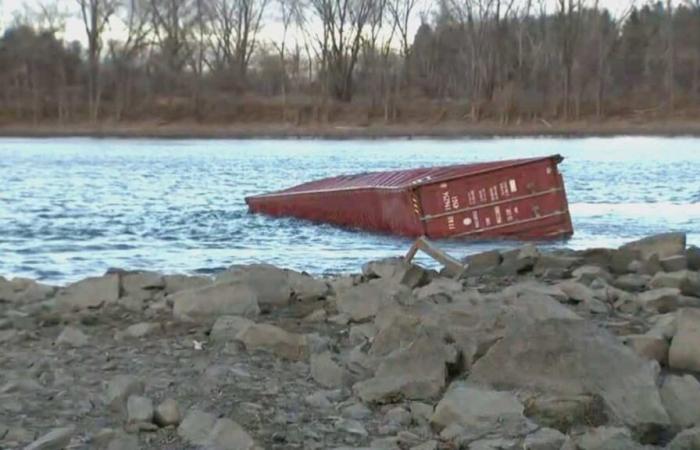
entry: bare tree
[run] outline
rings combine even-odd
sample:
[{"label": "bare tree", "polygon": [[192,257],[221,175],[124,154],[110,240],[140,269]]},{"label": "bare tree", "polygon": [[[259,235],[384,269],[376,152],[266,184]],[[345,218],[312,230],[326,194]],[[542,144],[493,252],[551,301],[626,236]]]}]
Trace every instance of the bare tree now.
[{"label": "bare tree", "polygon": [[119,0],[76,0],[78,3],[88,42],[88,68],[89,81],[88,90],[90,117],[93,121],[97,120],[99,112],[101,91],[100,76],[100,61],[103,43],[102,41],[103,33],[110,19],[115,12],[119,5]]},{"label": "bare tree", "polygon": [[322,26],[322,31],[319,40],[324,65],[323,69],[327,72],[331,91],[334,97],[338,100],[349,102],[353,95],[353,77],[359,54],[364,30],[371,16],[373,0],[311,0],[311,5]]},{"label": "bare tree", "polygon": [[235,70],[241,81],[245,81],[251,58],[256,48],[258,36],[262,25],[263,14],[270,0],[212,0],[212,16],[211,21],[213,40],[213,47],[215,58],[215,67],[219,70]]}]

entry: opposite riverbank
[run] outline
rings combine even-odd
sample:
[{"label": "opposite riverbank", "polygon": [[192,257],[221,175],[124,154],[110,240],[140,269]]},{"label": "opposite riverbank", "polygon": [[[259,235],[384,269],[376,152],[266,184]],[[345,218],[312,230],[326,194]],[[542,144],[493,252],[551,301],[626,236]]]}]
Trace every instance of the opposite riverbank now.
[{"label": "opposite riverbank", "polygon": [[435,123],[420,122],[391,125],[379,124],[364,125],[335,123],[324,125],[297,126],[285,123],[200,123],[192,121],[176,121],[172,122],[156,121],[85,123],[68,124],[42,123],[37,125],[14,123],[0,124],[0,137],[90,137],[203,139],[208,138],[238,138],[243,139],[266,138],[374,139],[389,138],[441,138],[445,139],[534,136],[575,137],[629,135],[648,136],[700,136],[700,120],[682,119],[642,121],[612,119],[604,121],[552,122],[541,121],[518,124],[502,124],[498,122],[488,122],[470,123],[451,121]]},{"label": "opposite riverbank", "polygon": [[617,247],[546,253],[532,245],[470,256],[461,274],[437,272],[393,258],[368,262],[358,274],[320,278],[263,264],[233,266],[210,277],[114,270],[58,288],[26,279],[0,280],[0,448],[50,449],[339,449],[444,450],[457,448],[557,450],[644,449],[690,450],[700,448],[700,384],[696,377],[700,369],[700,248],[687,246],[684,233],[666,233]]}]

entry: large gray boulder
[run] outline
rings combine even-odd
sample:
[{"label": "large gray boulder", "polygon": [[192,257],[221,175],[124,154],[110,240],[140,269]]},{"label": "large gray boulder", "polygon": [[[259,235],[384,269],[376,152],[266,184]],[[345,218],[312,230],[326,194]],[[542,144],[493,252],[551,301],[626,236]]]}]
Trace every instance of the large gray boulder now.
[{"label": "large gray boulder", "polygon": [[187,413],[177,429],[177,434],[186,442],[192,445],[199,446],[205,446],[208,442],[212,431],[217,421],[217,417],[213,414],[207,413],[197,409],[190,409]]},{"label": "large gray boulder", "polygon": [[382,307],[404,303],[408,303],[407,299],[413,296],[410,289],[405,286],[381,279],[377,279],[360,285],[341,290],[336,295],[336,303],[339,312],[348,315],[352,321],[359,322],[373,318],[379,311]]},{"label": "large gray boulder", "polygon": [[577,445],[580,450],[638,450],[643,447],[633,440],[628,430],[620,427],[599,427],[588,431],[578,438]]},{"label": "large gray boulder", "polygon": [[503,437],[515,437],[525,435],[535,427],[523,414],[524,408],[515,395],[508,392],[500,392],[479,387],[457,383],[451,386],[437,405],[430,421],[433,427],[439,431],[449,427],[462,427],[460,441],[471,441],[494,436]]},{"label": "large gray boulder", "polygon": [[352,390],[366,403],[393,403],[402,399],[417,400],[423,400],[432,399],[438,396],[444,387],[447,379],[447,362],[450,358],[441,336],[427,329],[423,329],[418,337],[408,345],[392,352],[383,359],[379,365],[374,377],[355,384]]},{"label": "large gray boulder", "polygon": [[69,285],[60,291],[56,296],[55,301],[56,307],[60,310],[77,310],[101,307],[103,304],[116,302],[119,298],[120,294],[120,283],[118,274],[109,274],[104,276],[87,278]]},{"label": "large gray boulder", "polygon": [[391,257],[383,259],[369,262],[364,264],[362,268],[363,275],[369,278],[381,278],[385,282],[400,284],[413,288],[419,287],[429,282],[429,273],[421,267],[414,264],[408,263],[401,257]]},{"label": "large gray boulder", "polygon": [[645,260],[655,254],[660,258],[664,258],[685,253],[686,244],[686,234],[681,232],[673,232],[671,233],[666,233],[650,236],[636,241],[630,242],[620,247],[620,249],[638,251]]},{"label": "large gray boulder", "polygon": [[695,450],[700,449],[700,427],[695,427],[683,431],[676,436],[668,445],[668,450]]},{"label": "large gray boulder", "polygon": [[694,377],[690,375],[681,376],[669,375],[664,380],[660,392],[663,403],[674,425],[679,429],[689,428],[695,426],[700,426],[700,382]]},{"label": "large gray boulder", "polygon": [[674,369],[700,372],[700,310],[695,308],[685,308],[679,310],[676,319],[677,331],[671,343],[669,354],[669,366]]},{"label": "large gray boulder", "polygon": [[250,265],[233,266],[228,270],[217,275],[216,280],[217,283],[230,283],[245,286],[256,295],[257,301],[262,311],[268,311],[275,308],[287,306],[291,302],[293,292],[290,283],[289,275],[288,271],[276,267],[268,264],[252,264]]},{"label": "large gray boulder", "polygon": [[182,320],[194,320],[213,321],[218,317],[224,315],[235,315],[249,317],[258,315],[260,311],[257,293],[247,285],[235,282],[224,282],[193,289],[178,292],[171,296],[173,304],[173,312],[176,318]]},{"label": "large gray boulder", "polygon": [[217,318],[210,332],[210,340],[217,342],[225,342],[234,340],[237,335],[244,329],[254,323],[253,321],[244,317],[236,316],[223,316],[218,318]]},{"label": "large gray boulder", "polygon": [[529,326],[511,328],[503,339],[497,342],[473,367],[468,381],[508,389],[522,389],[561,395],[596,395],[603,398],[610,415],[614,420],[644,433],[668,427],[670,420],[662,404],[656,384],[657,366],[642,359],[608,332],[587,321],[557,319],[541,321]]},{"label": "large gray boulder", "polygon": [[18,277],[8,280],[0,276],[0,304],[4,302],[11,303],[32,303],[44,300],[52,296],[56,292],[56,287],[42,284],[30,279]]},{"label": "large gray boulder", "polygon": [[249,351],[261,350],[289,360],[301,360],[305,359],[309,352],[309,344],[305,336],[288,332],[274,325],[254,323],[243,328],[236,337],[245,347]]}]

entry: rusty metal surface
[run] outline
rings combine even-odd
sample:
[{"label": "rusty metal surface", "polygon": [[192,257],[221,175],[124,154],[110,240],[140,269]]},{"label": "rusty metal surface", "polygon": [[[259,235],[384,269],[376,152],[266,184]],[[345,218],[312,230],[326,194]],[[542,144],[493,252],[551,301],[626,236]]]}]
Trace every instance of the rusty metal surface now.
[{"label": "rusty metal surface", "polygon": [[246,198],[250,211],[275,216],[289,216],[346,226],[407,236],[490,238],[546,239],[564,237],[573,233],[562,177],[556,168],[562,157],[555,155],[548,157],[397,171],[382,172],[336,177],[310,182],[281,191]]}]

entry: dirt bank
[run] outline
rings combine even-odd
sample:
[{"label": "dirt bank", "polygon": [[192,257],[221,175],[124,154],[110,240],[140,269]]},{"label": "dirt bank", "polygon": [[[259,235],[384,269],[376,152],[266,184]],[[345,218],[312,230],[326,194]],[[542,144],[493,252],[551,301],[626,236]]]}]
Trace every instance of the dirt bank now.
[{"label": "dirt bank", "polygon": [[88,123],[62,125],[49,123],[36,125],[26,124],[0,124],[0,136],[11,137],[99,137],[184,138],[305,138],[349,139],[376,138],[415,138],[426,137],[451,139],[462,138],[471,138],[538,136],[579,137],[627,135],[658,136],[700,136],[700,121],[684,119],[641,121],[611,119],[601,122],[592,121],[552,123],[541,121],[530,123],[504,125],[497,122],[466,123],[462,122],[418,123],[408,123],[393,125],[377,124],[362,126],[354,124],[338,124],[299,126],[281,123],[217,123],[205,124],[187,121],[169,122],[142,121],[131,123],[101,123],[96,125]]}]

